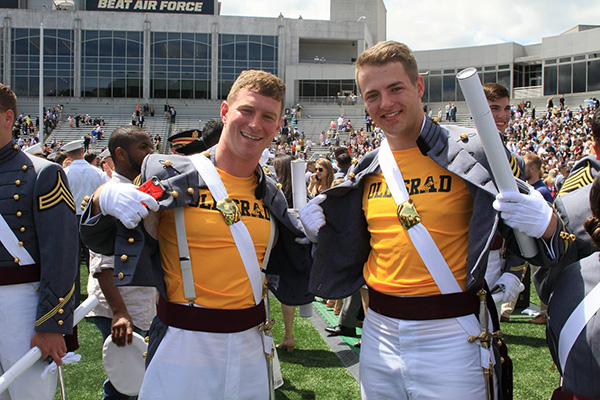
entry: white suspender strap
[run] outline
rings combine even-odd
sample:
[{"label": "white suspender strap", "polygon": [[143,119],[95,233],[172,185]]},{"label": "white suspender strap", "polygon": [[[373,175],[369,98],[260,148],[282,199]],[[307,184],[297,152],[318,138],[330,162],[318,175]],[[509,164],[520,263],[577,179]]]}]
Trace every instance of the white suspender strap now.
[{"label": "white suspender strap", "polygon": [[564,375],[567,360],[572,347],[582,331],[589,321],[600,309],[600,282],[589,292],[573,311],[565,323],[560,332],[558,347],[559,359],[561,365],[561,369]]},{"label": "white suspender strap", "polygon": [[10,227],[1,214],[0,216],[0,241],[2,244],[11,255],[13,257],[19,260],[19,265],[28,265],[35,264],[35,262],[31,256],[25,248],[18,243],[20,243],[18,239],[15,235]]},{"label": "white suspender strap", "polygon": [[[254,245],[251,235],[241,219],[229,225],[233,238],[246,270],[253,292],[255,304],[261,303],[262,295],[262,279]],[[189,157],[210,191],[215,202],[217,203],[222,200],[228,198],[228,194],[218,173],[215,166],[208,158],[201,154],[197,154]]]},{"label": "white suspender strap", "polygon": [[196,298],[193,274],[185,225],[184,211],[184,207],[178,207],[174,209],[174,214],[177,240],[181,273],[185,299],[191,304]]},{"label": "white suspender strap", "polygon": [[[421,222],[407,230],[410,238],[414,246],[429,272],[439,288],[442,294],[446,294],[462,292],[461,288],[444,258],[428,231]],[[390,148],[387,140],[383,140],[380,147],[379,154],[379,163],[388,187],[396,204],[399,206],[409,200],[408,192],[407,192],[401,172]],[[466,315],[456,318],[465,331],[470,335],[477,336],[481,333],[481,326],[474,315]],[[488,355],[484,354],[482,349],[482,366],[489,367],[489,362],[491,355],[487,350]]]}]

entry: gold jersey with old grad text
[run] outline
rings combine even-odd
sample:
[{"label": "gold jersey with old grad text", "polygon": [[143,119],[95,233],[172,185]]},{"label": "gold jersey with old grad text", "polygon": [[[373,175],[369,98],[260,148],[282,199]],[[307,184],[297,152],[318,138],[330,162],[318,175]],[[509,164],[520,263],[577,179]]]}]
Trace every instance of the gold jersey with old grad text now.
[{"label": "gold jersey with old grad text", "polygon": [[[199,203],[184,207],[184,216],[197,299],[195,303],[203,307],[222,309],[243,309],[255,306],[251,285],[243,263],[230,230],[222,214],[215,206],[215,201],[208,189],[201,189],[199,195]],[[257,179],[256,175],[246,178],[232,176],[217,168],[219,174],[230,198],[238,204],[241,212],[241,219],[248,229],[253,240],[259,266],[262,265],[270,234],[270,215],[262,201],[255,198]],[[173,209],[161,211],[158,229],[158,240],[160,244],[160,254],[169,302],[185,303]]]},{"label": "gold jersey with old grad text", "polygon": [[[394,157],[400,168],[409,196],[413,201],[422,223],[429,232],[462,289],[466,289],[467,245],[469,225],[473,210],[473,200],[463,180],[437,164],[431,158],[424,156],[416,146],[410,149],[393,151]],[[368,285],[379,292],[396,295],[411,296],[436,295],[441,293],[438,287],[415,248],[406,229],[400,223],[396,212],[397,206],[388,188],[383,173],[366,176],[362,203],[370,234],[371,251],[364,267],[364,277]]]}]

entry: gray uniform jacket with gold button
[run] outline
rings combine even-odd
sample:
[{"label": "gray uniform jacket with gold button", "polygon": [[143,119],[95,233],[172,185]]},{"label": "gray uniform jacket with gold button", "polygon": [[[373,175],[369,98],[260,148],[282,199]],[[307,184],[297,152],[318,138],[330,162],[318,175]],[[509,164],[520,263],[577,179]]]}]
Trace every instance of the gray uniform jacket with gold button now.
[{"label": "gray uniform jacket with gold button", "polygon": [[[321,297],[337,299],[347,297],[356,291],[364,284],[363,267],[371,250],[369,233],[362,205],[364,178],[368,175],[380,172],[377,148],[365,156],[350,172],[347,181],[326,191],[327,198],[322,204],[327,223],[319,231],[317,249],[315,255],[309,288],[311,292]],[[475,130],[456,126],[442,127],[432,122],[428,116],[417,141],[420,151],[439,165],[463,179],[474,200],[473,209],[468,236],[467,277],[466,285],[468,290],[482,284],[484,279],[488,255],[495,231],[499,227],[507,239],[508,245],[511,249],[517,249],[514,237],[499,220],[499,214],[492,206],[497,190],[489,172],[489,165]],[[546,253],[546,247],[541,240],[537,240],[538,256],[532,261],[537,265],[554,262],[554,257]],[[564,243],[555,235],[552,245],[561,254]],[[516,162],[516,157],[506,150],[507,157],[512,165]],[[450,208],[444,212],[453,212]]]},{"label": "gray uniform jacket with gold button", "polygon": [[583,225],[586,218],[591,217],[590,198],[591,183],[600,169],[600,163],[593,155],[581,159],[576,163],[572,171],[565,180],[555,201],[554,206],[558,213],[565,228],[558,233],[565,246],[565,253],[561,258],[559,263],[555,263],[548,266],[544,265],[535,273],[533,280],[540,299],[547,303],[552,292],[555,282],[559,279],[564,268],[589,255],[595,250],[590,237],[584,230]]},{"label": "gray uniform jacket with gold button", "polygon": [[595,313],[581,332],[577,337],[566,361],[565,370],[561,371],[561,365],[558,354],[558,345],[562,329],[573,311],[590,291],[600,282],[600,252],[595,252],[589,256],[561,270],[560,278],[553,285],[553,291],[548,306],[547,314],[548,318],[547,333],[547,340],[550,352],[563,377],[562,390],[596,399],[600,397],[600,313]]},{"label": "gray uniform jacket with gold button", "polygon": [[[78,238],[74,199],[69,190],[67,178],[62,168],[57,164],[25,153],[13,142],[0,149],[0,212],[19,241],[31,256],[40,269],[40,283],[39,298],[35,326],[35,331],[71,334],[73,326],[73,315],[74,305],[73,296],[78,256]],[[4,246],[0,246],[0,267],[14,267],[18,265],[13,257]]]},{"label": "gray uniform jacket with gold button", "polygon": [[[99,254],[115,254],[115,285],[154,286],[167,299],[157,241],[150,236],[142,224],[131,230],[127,229],[113,217],[98,215],[90,218],[90,205],[83,213],[80,230],[84,241],[89,248]],[[295,239],[304,237],[303,233],[295,227],[287,212],[288,206],[282,191],[277,188],[275,180],[268,176],[257,165],[258,183],[256,191],[257,197],[262,199],[271,216],[277,219],[277,234],[266,271],[270,289],[284,304],[297,305],[309,303],[314,298],[308,291],[308,281],[312,260],[310,256],[311,246],[297,243]],[[199,175],[189,158],[176,155],[161,155],[157,154],[146,157],[142,166],[142,183],[154,176],[159,178],[168,196],[159,201],[160,209],[168,209],[193,205],[199,201],[199,188],[206,188],[206,185]],[[213,162],[216,147],[212,147],[210,157]]]}]

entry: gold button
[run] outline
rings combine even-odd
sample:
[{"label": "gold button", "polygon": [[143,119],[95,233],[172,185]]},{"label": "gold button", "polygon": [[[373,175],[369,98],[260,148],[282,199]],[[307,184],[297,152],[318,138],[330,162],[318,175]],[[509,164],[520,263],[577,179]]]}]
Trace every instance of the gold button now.
[{"label": "gold button", "polygon": [[203,154],[204,156],[208,158],[210,157],[210,153],[209,151],[205,151]]},{"label": "gold button", "polygon": [[466,142],[468,141],[468,135],[466,133],[462,133],[460,136],[461,141]]},{"label": "gold button", "polygon": [[504,363],[505,361],[504,357],[501,357],[501,363]]},{"label": "gold button", "polygon": [[22,216],[22,212],[21,211],[17,211],[16,216],[20,218]]},{"label": "gold button", "polygon": [[120,260],[124,262],[128,260],[128,256],[125,254],[123,254],[120,258]]},{"label": "gold button", "polygon": [[23,170],[21,171],[27,171],[28,168],[27,165],[23,165],[21,169]]},{"label": "gold button", "polygon": [[20,198],[18,194],[15,194],[13,197],[15,201],[18,201],[19,199]]},{"label": "gold button", "polygon": [[86,204],[82,203],[82,206],[81,204],[80,208],[82,211],[85,210],[86,206]]},{"label": "gold button", "polygon": [[20,180],[16,180],[15,183],[15,185],[19,186],[21,183],[21,181]]},{"label": "gold button", "polygon": [[13,147],[14,150],[19,150],[19,147],[16,143]]},{"label": "gold button", "polygon": [[177,198],[179,195],[177,191],[173,191],[172,190],[171,195],[173,198]]},{"label": "gold button", "polygon": [[64,301],[64,297],[63,299],[62,297],[58,299],[60,301],[58,302],[63,302]]},{"label": "gold button", "polygon": [[64,310],[63,309],[59,309],[57,312],[60,314],[63,314],[64,312]]},{"label": "gold button", "polygon": [[20,260],[17,256],[15,259],[14,257],[14,263],[19,264]]},{"label": "gold button", "polygon": [[25,227],[21,227],[20,230],[20,232],[25,232],[26,231]]},{"label": "gold button", "polygon": [[165,167],[170,167],[172,166],[172,162],[170,160],[166,160],[164,163]]},{"label": "gold button", "polygon": [[195,194],[194,193],[194,189],[190,187],[190,188],[187,189],[187,193],[191,195]]},{"label": "gold button", "polygon": [[355,165],[359,162],[358,161],[357,159],[353,159],[352,162],[353,165]]},{"label": "gold button", "polygon": [[281,183],[277,183],[276,186],[278,189],[282,189],[282,184]]},{"label": "gold button", "polygon": [[38,292],[40,291],[40,287],[39,286],[35,288],[35,291]]},{"label": "gold button", "polygon": [[60,327],[61,326],[64,324],[63,320],[58,320],[57,323]]},{"label": "gold button", "polygon": [[576,236],[574,234],[570,234],[569,239],[570,241],[574,241],[576,240]]},{"label": "gold button", "polygon": [[119,280],[121,280],[125,277],[124,276],[122,272],[120,272],[117,277],[118,277]]},{"label": "gold button", "polygon": [[143,358],[146,358],[147,356],[147,352],[144,352],[142,355]]},{"label": "gold button", "polygon": [[89,202],[90,198],[90,196],[85,196],[83,200],[86,202]]},{"label": "gold button", "polygon": [[355,176],[356,175],[352,172],[351,171],[348,175],[349,180],[350,179],[353,179]]},{"label": "gold button", "polygon": [[18,243],[19,247],[23,247],[23,245],[24,245],[22,241],[19,241]]},{"label": "gold button", "polygon": [[128,243],[132,244],[135,243],[135,239],[132,237],[131,236],[128,240]]},{"label": "gold button", "polygon": [[150,338],[149,336],[146,336],[144,340],[145,340],[146,343],[148,343]]}]

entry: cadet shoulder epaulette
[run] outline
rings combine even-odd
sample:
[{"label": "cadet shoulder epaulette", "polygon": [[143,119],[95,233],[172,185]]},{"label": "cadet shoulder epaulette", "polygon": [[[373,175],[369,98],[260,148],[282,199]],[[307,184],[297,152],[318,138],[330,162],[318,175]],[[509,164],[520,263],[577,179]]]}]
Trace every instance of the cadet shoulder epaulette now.
[{"label": "cadet shoulder epaulette", "polygon": [[75,206],[74,199],[71,193],[64,183],[60,172],[57,172],[58,177],[57,182],[54,188],[48,193],[44,195],[40,195],[38,199],[39,205],[39,210],[48,209],[57,205],[62,201],[66,203],[68,207],[75,211]]}]

